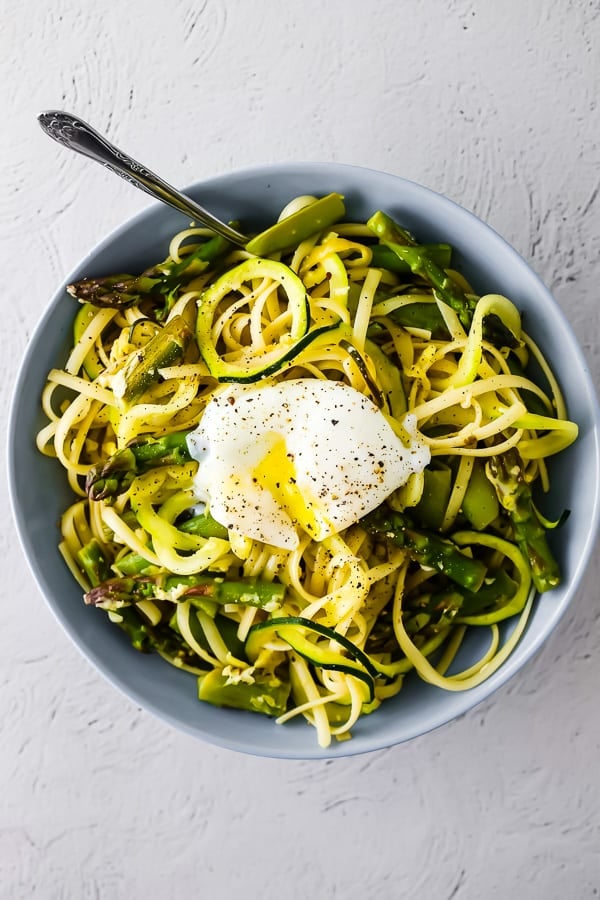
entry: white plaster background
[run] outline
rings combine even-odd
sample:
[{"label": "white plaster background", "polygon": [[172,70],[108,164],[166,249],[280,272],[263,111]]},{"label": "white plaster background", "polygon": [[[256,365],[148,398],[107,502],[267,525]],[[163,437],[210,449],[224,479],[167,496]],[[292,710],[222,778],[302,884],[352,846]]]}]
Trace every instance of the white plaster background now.
[{"label": "white plaster background", "polygon": [[[401,174],[442,192],[483,216],[531,262],[567,313],[599,383],[600,286],[600,3],[574,0],[315,2],[264,0],[122,0],[117,4],[2,0],[0,33],[2,189],[0,193],[1,313],[0,396],[3,433],[14,374],[32,330],[57,283],[103,234],[148,203],[145,196],[99,168],[51,144],[34,121],[38,110],[61,107],[79,114],[176,184],[262,161],[316,159],[356,163]],[[2,578],[0,628],[0,897],[4,900],[123,900],[133,898],[356,898],[440,900],[594,898],[600,892],[600,570],[596,558],[569,613],[538,656],[494,698],[452,724],[407,745],[357,758],[330,762],[282,762],[246,757],[200,744],[141,712],[101,679],[63,636],[32,581],[13,531],[3,465],[0,487]]]}]

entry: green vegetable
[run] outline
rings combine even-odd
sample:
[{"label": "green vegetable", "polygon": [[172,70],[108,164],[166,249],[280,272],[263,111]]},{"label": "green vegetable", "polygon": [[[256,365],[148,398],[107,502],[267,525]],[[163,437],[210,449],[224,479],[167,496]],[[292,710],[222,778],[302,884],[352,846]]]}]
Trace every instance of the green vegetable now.
[{"label": "green vegetable", "polygon": [[[413,667],[412,662],[404,655],[400,658],[387,663],[381,662],[375,655],[382,651],[377,647],[378,635],[374,633],[372,641],[370,636],[367,646],[371,655],[370,660],[379,674],[387,678],[394,678],[401,674],[407,674]],[[449,636],[451,630],[450,626],[437,629],[431,629],[432,635],[425,640],[419,642],[419,636],[414,637],[415,642],[419,643],[420,652],[426,657],[432,656],[443,644]],[[393,648],[391,655],[397,654],[399,650],[396,638],[393,634],[393,628],[391,623],[385,627],[389,629],[389,633],[392,637]],[[388,648],[386,655],[391,652]]]},{"label": "green vegetable", "polygon": [[462,324],[468,330],[476,303],[476,299],[468,298],[455,280],[435,262],[425,248],[417,245],[411,235],[399,226],[384,212],[378,211],[368,220],[367,225],[379,238],[413,273],[431,284],[441,298],[457,313]]},{"label": "green vegetable", "polygon": [[[245,653],[244,644],[237,636],[238,623],[227,616],[220,613],[215,603],[212,612],[208,609],[210,601],[202,601],[203,606],[194,599],[188,620],[190,630],[194,639],[206,653],[212,653],[211,647],[197,615],[193,613],[195,609],[203,609],[210,617],[228,651],[235,660],[248,663]],[[177,608],[169,620],[169,626],[178,633],[180,632],[177,622]]]},{"label": "green vegetable", "polygon": [[[346,667],[351,666],[351,674],[355,674],[358,667],[372,678],[377,678],[377,671],[369,657],[346,637],[333,629],[301,616],[282,616],[251,626],[246,643],[246,652],[250,660],[257,659],[263,644],[277,636],[287,643],[302,656],[315,665],[325,669],[340,669],[346,672]],[[309,641],[307,635],[319,638],[324,637],[338,645],[341,650],[333,649],[326,644]],[[342,649],[346,651],[347,656],[342,655]],[[358,666],[352,666],[353,660]]]},{"label": "green vegetable", "polygon": [[[375,367],[377,379],[381,385],[383,392],[380,403],[381,407],[385,398],[392,415],[400,420],[407,410],[407,400],[399,369],[385,353],[372,340],[367,339],[365,343],[365,349]],[[376,384],[372,384],[370,376],[365,380],[373,396],[378,397],[380,392]],[[344,342],[356,350],[349,342]],[[367,365],[361,360],[365,369]]]},{"label": "green vegetable", "polygon": [[[301,617],[283,617],[272,619],[254,626],[250,630],[246,643],[246,653],[251,661],[257,659],[262,646],[276,635],[290,645],[292,649],[318,668],[340,671],[352,675],[365,683],[369,691],[369,701],[374,700],[374,679],[378,673],[369,657],[348,639],[332,629]],[[309,636],[325,637],[339,645],[341,649],[332,649],[329,643],[311,640]]]},{"label": "green vegetable", "polygon": [[214,617],[214,623],[218,630],[226,646],[233,657],[238,660],[249,662],[246,656],[244,642],[238,636],[238,631],[239,623],[225,615],[223,615],[217,611]]},{"label": "green vegetable", "polygon": [[309,204],[293,214],[283,219],[251,239],[246,246],[246,250],[258,256],[268,256],[282,250],[295,246],[310,236],[323,230],[343,218],[345,211],[343,196],[337,193],[332,193]]},{"label": "green vegetable", "polygon": [[[383,268],[396,273],[401,274],[407,273],[411,271],[410,267],[406,261],[402,259],[390,248],[384,244],[376,244],[371,248],[372,252],[372,258],[371,265],[374,267]],[[432,244],[421,245],[420,249],[424,252],[440,267],[445,269],[451,265],[452,249],[450,244],[438,243]]]},{"label": "green vegetable", "polygon": [[143,437],[130,442],[128,446],[114,454],[105,462],[92,466],[87,474],[85,488],[89,499],[96,500],[112,498],[126,491],[130,486],[136,476],[158,466],[179,465],[191,461],[186,439],[190,431],[171,432],[159,438]]},{"label": "green vegetable", "polygon": [[127,635],[133,647],[140,652],[145,653],[157,652],[168,657],[176,665],[182,665],[191,666],[196,668],[206,666],[205,662],[189,647],[179,633],[163,622],[156,626],[149,624],[135,606],[120,608],[117,612],[110,612],[111,621],[119,626]]},{"label": "green vegetable", "polygon": [[420,524],[430,529],[439,530],[443,522],[452,488],[452,472],[450,468],[445,467],[438,469],[426,468],[423,473],[424,477],[423,493],[419,502],[411,511]]},{"label": "green vegetable", "polygon": [[195,535],[206,538],[216,537],[227,540],[228,534],[227,528],[215,520],[209,512],[205,512],[188,519],[181,523],[177,523],[178,529],[186,533]]},{"label": "green vegetable", "polygon": [[[382,393],[374,380],[372,379],[365,361],[359,350],[349,341],[344,339],[340,341],[340,346],[343,347],[353,360],[372,396],[373,401],[380,409],[384,404],[384,397]],[[405,401],[400,380],[399,373],[395,381],[402,395],[403,402]],[[381,365],[383,355],[382,353],[379,358],[379,375],[384,371]]]},{"label": "green vegetable", "polygon": [[160,381],[160,368],[171,366],[182,361],[186,350],[192,338],[192,334],[182,316],[175,316],[141,349],[136,351],[124,368],[113,378],[113,390],[124,406],[132,405],[151,387]]},{"label": "green vegetable", "polygon": [[198,677],[198,699],[219,707],[227,707],[260,713],[275,717],[282,715],[286,710],[290,689],[290,682],[280,680],[276,675],[253,672],[253,682],[244,681],[232,675],[224,675],[221,670],[216,669]]},{"label": "green vegetable", "polygon": [[[84,303],[78,311],[75,317],[73,325],[73,330],[74,344],[77,344],[97,311],[96,307],[90,303]],[[82,364],[84,370],[92,381],[103,371],[104,366],[94,347],[92,345],[86,355]]]},{"label": "green vegetable", "polygon": [[[333,629],[308,619],[296,616],[273,618],[255,625],[251,628],[246,643],[246,649],[249,657],[252,661],[258,657],[262,644],[277,635],[287,642],[289,637],[300,645],[299,636],[303,637],[307,633],[319,637],[324,637],[336,643],[347,652],[352,659],[356,659],[371,676],[375,677],[377,673],[367,655],[346,637]],[[329,662],[334,668],[341,651],[332,650],[326,646],[320,648],[316,646],[309,652],[319,659],[312,658],[310,661],[327,668]],[[347,664],[348,659],[342,661]]]},{"label": "green vegetable", "polygon": [[85,278],[67,286],[67,292],[81,302],[90,303],[98,307],[125,308],[139,302],[143,295],[149,295],[154,287],[159,283],[159,279],[150,278],[144,274],[137,276],[125,274],[114,275],[96,278]]},{"label": "green vegetable", "polygon": [[488,582],[484,583],[476,593],[455,585],[434,592],[417,599],[406,601],[405,610],[418,610],[432,617],[437,621],[442,620],[447,623],[460,624],[467,616],[472,624],[478,624],[475,617],[480,616],[479,624],[488,625],[505,619],[519,612],[510,602],[517,592],[517,583],[503,570],[499,570]]},{"label": "green vegetable", "polygon": [[[149,299],[154,304],[162,304],[171,292],[176,289],[183,283],[192,279],[218,261],[231,247],[231,243],[218,235],[201,243],[189,253],[185,254],[178,263],[173,260],[159,264],[146,270],[141,275],[120,274],[96,278],[84,278],[68,286],[66,291],[81,302],[93,304],[98,307],[108,307],[122,309]],[[157,318],[163,317],[167,309],[159,309]]]},{"label": "green vegetable", "polygon": [[[351,703],[341,701],[330,701],[323,705],[330,725],[341,725],[347,722],[350,713]],[[290,677],[291,689],[295,704],[300,705],[310,702],[310,698],[306,692],[305,687],[294,666],[290,666],[289,677]],[[380,706],[380,701],[376,699],[371,702],[363,702],[361,708],[361,715],[368,715]],[[317,689],[322,689],[317,685]]]},{"label": "green vegetable", "polygon": [[390,319],[397,324],[402,326],[423,329],[431,332],[433,339],[449,339],[449,333],[442,315],[436,303],[416,302],[397,307],[388,313]]},{"label": "green vegetable", "polygon": [[[155,570],[155,566],[138,553],[130,552],[113,564],[113,570],[118,572],[120,576],[138,575],[148,570]],[[107,575],[103,580],[107,580],[111,576]]]},{"label": "green vegetable", "polygon": [[[378,236],[382,243],[394,252],[410,269],[416,275],[430,284],[435,294],[455,311],[464,328],[468,333],[478,298],[466,294],[456,280],[437,264],[424,247],[416,245],[411,235],[399,226],[384,212],[378,211],[367,222],[368,227]],[[519,342],[497,315],[492,314],[484,321],[484,336],[499,347],[515,347]]]},{"label": "green vegetable", "polygon": [[225,254],[232,246],[228,240],[218,234],[206,241],[201,243],[189,253],[183,255],[179,262],[171,261],[167,264],[162,264],[148,272],[163,277],[165,286],[174,287],[181,281],[183,276],[188,280],[207,270],[209,266]]},{"label": "green vegetable", "polygon": [[273,352],[245,359],[241,364],[228,364],[222,360],[213,360],[211,374],[222,383],[254,383],[284,369],[288,363],[293,363],[300,353],[305,350],[322,335],[339,327],[335,322],[312,329],[287,349],[285,344],[276,346]]},{"label": "green vegetable", "polygon": [[467,556],[449,539],[441,537],[434,532],[417,529],[406,514],[393,511],[383,505],[361,520],[361,524],[370,532],[379,536],[397,546],[406,549],[411,557],[421,565],[436,569],[461,586],[473,591],[479,590],[486,575],[487,569],[483,563]]},{"label": "green vegetable", "polygon": [[514,448],[502,454],[491,457],[487,465],[487,473],[495,488],[499,502],[509,514],[514,532],[514,538],[529,565],[534,585],[539,592],[544,592],[557,586],[560,582],[560,570],[547,542],[546,529],[534,505],[530,485],[526,481],[520,457]]},{"label": "green vegetable", "polygon": [[83,596],[87,604],[113,611],[146,599],[157,599],[175,602],[182,600],[207,599],[221,605],[237,603],[274,611],[280,607],[287,589],[281,584],[257,580],[253,578],[242,578],[236,581],[225,580],[223,576],[202,574],[183,576],[160,573],[153,575],[144,574],[106,580],[95,586]]},{"label": "green vegetable", "polygon": [[[336,325],[329,325],[309,331],[309,307],[305,286],[299,277],[285,264],[270,259],[250,258],[227,272],[213,283],[202,295],[199,302],[196,331],[198,347],[210,373],[221,382],[252,382],[278,371],[284,363],[292,359],[313,340],[321,334],[333,329]],[[288,337],[273,344],[270,348],[257,352],[250,349],[238,359],[231,361],[225,360],[213,342],[212,335],[213,322],[216,311],[222,301],[230,294],[236,295],[244,283],[264,277],[272,279],[286,295],[291,320]]]},{"label": "green vegetable", "polygon": [[457,624],[464,622],[471,624],[489,625],[506,619],[518,614],[522,611],[526,599],[521,592],[519,600],[518,584],[503,570],[499,570],[490,583],[485,585],[476,593],[466,591],[462,592],[460,609],[455,620]]},{"label": "green vegetable", "polygon": [[93,586],[97,585],[108,578],[110,574],[109,566],[100,544],[96,538],[93,538],[79,550],[77,554],[77,561]]},{"label": "green vegetable", "polygon": [[[549,412],[548,408],[537,394],[521,388],[520,394],[521,398],[525,404],[529,413],[542,416],[548,416]],[[524,377],[529,377],[524,367],[514,353],[510,353],[507,358],[507,362],[511,373]]]},{"label": "green vegetable", "polygon": [[473,527],[478,530],[482,530],[488,527],[499,515],[500,509],[496,492],[486,473],[484,464],[476,458],[463,501],[462,511]]}]

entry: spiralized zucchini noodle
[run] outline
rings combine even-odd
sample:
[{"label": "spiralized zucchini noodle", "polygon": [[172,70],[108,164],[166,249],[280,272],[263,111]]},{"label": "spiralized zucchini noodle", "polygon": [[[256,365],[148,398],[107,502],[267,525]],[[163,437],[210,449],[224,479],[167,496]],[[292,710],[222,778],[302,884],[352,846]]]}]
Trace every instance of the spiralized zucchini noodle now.
[{"label": "spiralized zucchini noodle", "polygon": [[[39,451],[61,463],[74,496],[60,523],[60,551],[89,604],[104,612],[140,652],[156,652],[171,665],[196,676],[201,701],[265,714],[280,724],[301,716],[315,728],[320,746],[349,738],[358,721],[397,693],[411,671],[438,689],[463,692],[481,683],[502,665],[520,639],[537,595],[558,585],[561,575],[546,536],[558,523],[546,520],[536,503],[551,486],[546,460],[576,440],[577,426],[570,421],[550,363],[522,327],[520,313],[509,298],[493,293],[480,296],[453,266],[449,244],[423,244],[381,211],[365,222],[347,221],[341,196],[295,197],[275,224],[240,250],[203,228],[191,227],[173,236],[165,259],[142,273],[83,279],[68,288],[80,305],[74,312],[73,343],[64,367],[50,370],[41,400],[47,423],[36,436]],[[288,511],[293,526],[291,542],[258,539],[262,532],[233,526],[197,488],[203,460],[194,455],[194,438],[219,400],[234,405],[237,398],[283,397],[297,384],[313,389],[319,381],[351,387],[407,449],[416,441],[429,462],[413,470],[385,498],[343,527],[316,534],[326,512],[292,487],[279,488],[291,453],[281,455],[281,473],[260,470],[272,502]],[[489,630],[489,647],[478,661],[461,671],[457,657],[466,634],[476,628]],[[250,499],[240,503],[249,521]],[[513,618],[505,632],[498,623]]]}]

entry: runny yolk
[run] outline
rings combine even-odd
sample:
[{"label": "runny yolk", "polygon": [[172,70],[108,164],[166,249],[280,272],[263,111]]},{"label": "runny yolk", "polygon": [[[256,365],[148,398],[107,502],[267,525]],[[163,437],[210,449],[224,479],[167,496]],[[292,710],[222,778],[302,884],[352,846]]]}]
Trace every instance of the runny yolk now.
[{"label": "runny yolk", "polygon": [[299,526],[314,539],[318,539],[321,534],[332,530],[332,526],[321,512],[317,500],[298,488],[293,453],[288,452],[285,440],[279,435],[275,436],[266,454],[252,472],[253,481],[258,487],[268,491],[273,497],[278,506],[286,512],[295,526]]}]

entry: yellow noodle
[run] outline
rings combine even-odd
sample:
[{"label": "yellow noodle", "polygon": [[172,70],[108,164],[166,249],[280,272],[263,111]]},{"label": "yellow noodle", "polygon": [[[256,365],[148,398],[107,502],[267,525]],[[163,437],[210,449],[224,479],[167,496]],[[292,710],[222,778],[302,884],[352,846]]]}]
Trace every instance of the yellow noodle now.
[{"label": "yellow noodle", "polygon": [[81,396],[96,400],[108,406],[115,405],[115,397],[111,392],[101,387],[95,382],[90,382],[80,377],[72,375],[64,371],[56,369],[52,369],[47,376],[49,381],[71,389]]},{"label": "yellow noodle", "polygon": [[72,350],[65,365],[65,371],[72,375],[76,375],[80,370],[86,357],[98,339],[103,330],[114,318],[117,312],[115,309],[101,309],[94,315],[89,324]]},{"label": "yellow noodle", "polygon": [[540,349],[530,336],[523,332],[522,337],[525,343],[540,366],[550,386],[553,395],[556,412],[558,419],[567,419],[567,414],[565,402],[557,381],[552,371]]},{"label": "yellow noodle", "polygon": [[440,529],[443,532],[447,531],[454,523],[462,505],[474,465],[474,457],[470,456],[463,456],[460,460],[459,466]]},{"label": "yellow noodle", "polygon": [[160,566],[160,562],[157,556],[118,515],[114,508],[106,506],[102,506],[102,518],[105,524],[114,534],[116,540],[126,545],[131,550],[137,553],[153,565]]},{"label": "yellow noodle", "polygon": [[372,311],[374,296],[381,278],[380,270],[374,269],[369,269],[366,277],[359,297],[358,306],[354,321],[354,337],[355,343],[359,350],[363,350]]},{"label": "yellow noodle", "polygon": [[315,727],[317,732],[317,738],[319,745],[323,748],[329,747],[331,740],[331,731],[327,715],[322,705],[321,698],[317,687],[308,669],[306,662],[295,654],[291,654],[290,667],[294,669],[305,693],[309,701],[313,701],[314,704],[311,710]]},{"label": "yellow noodle", "polygon": [[432,685],[451,691],[460,691],[467,690],[480,684],[498,669],[510,654],[518,642],[525,627],[532,607],[534,593],[532,591],[513,631],[501,649],[497,651],[493,657],[489,658],[488,652],[475,664],[462,672],[452,676],[442,676],[414,644],[405,629],[402,621],[401,610],[401,593],[397,594],[397,599],[395,603],[394,624],[396,636],[403,651],[423,679]]}]

